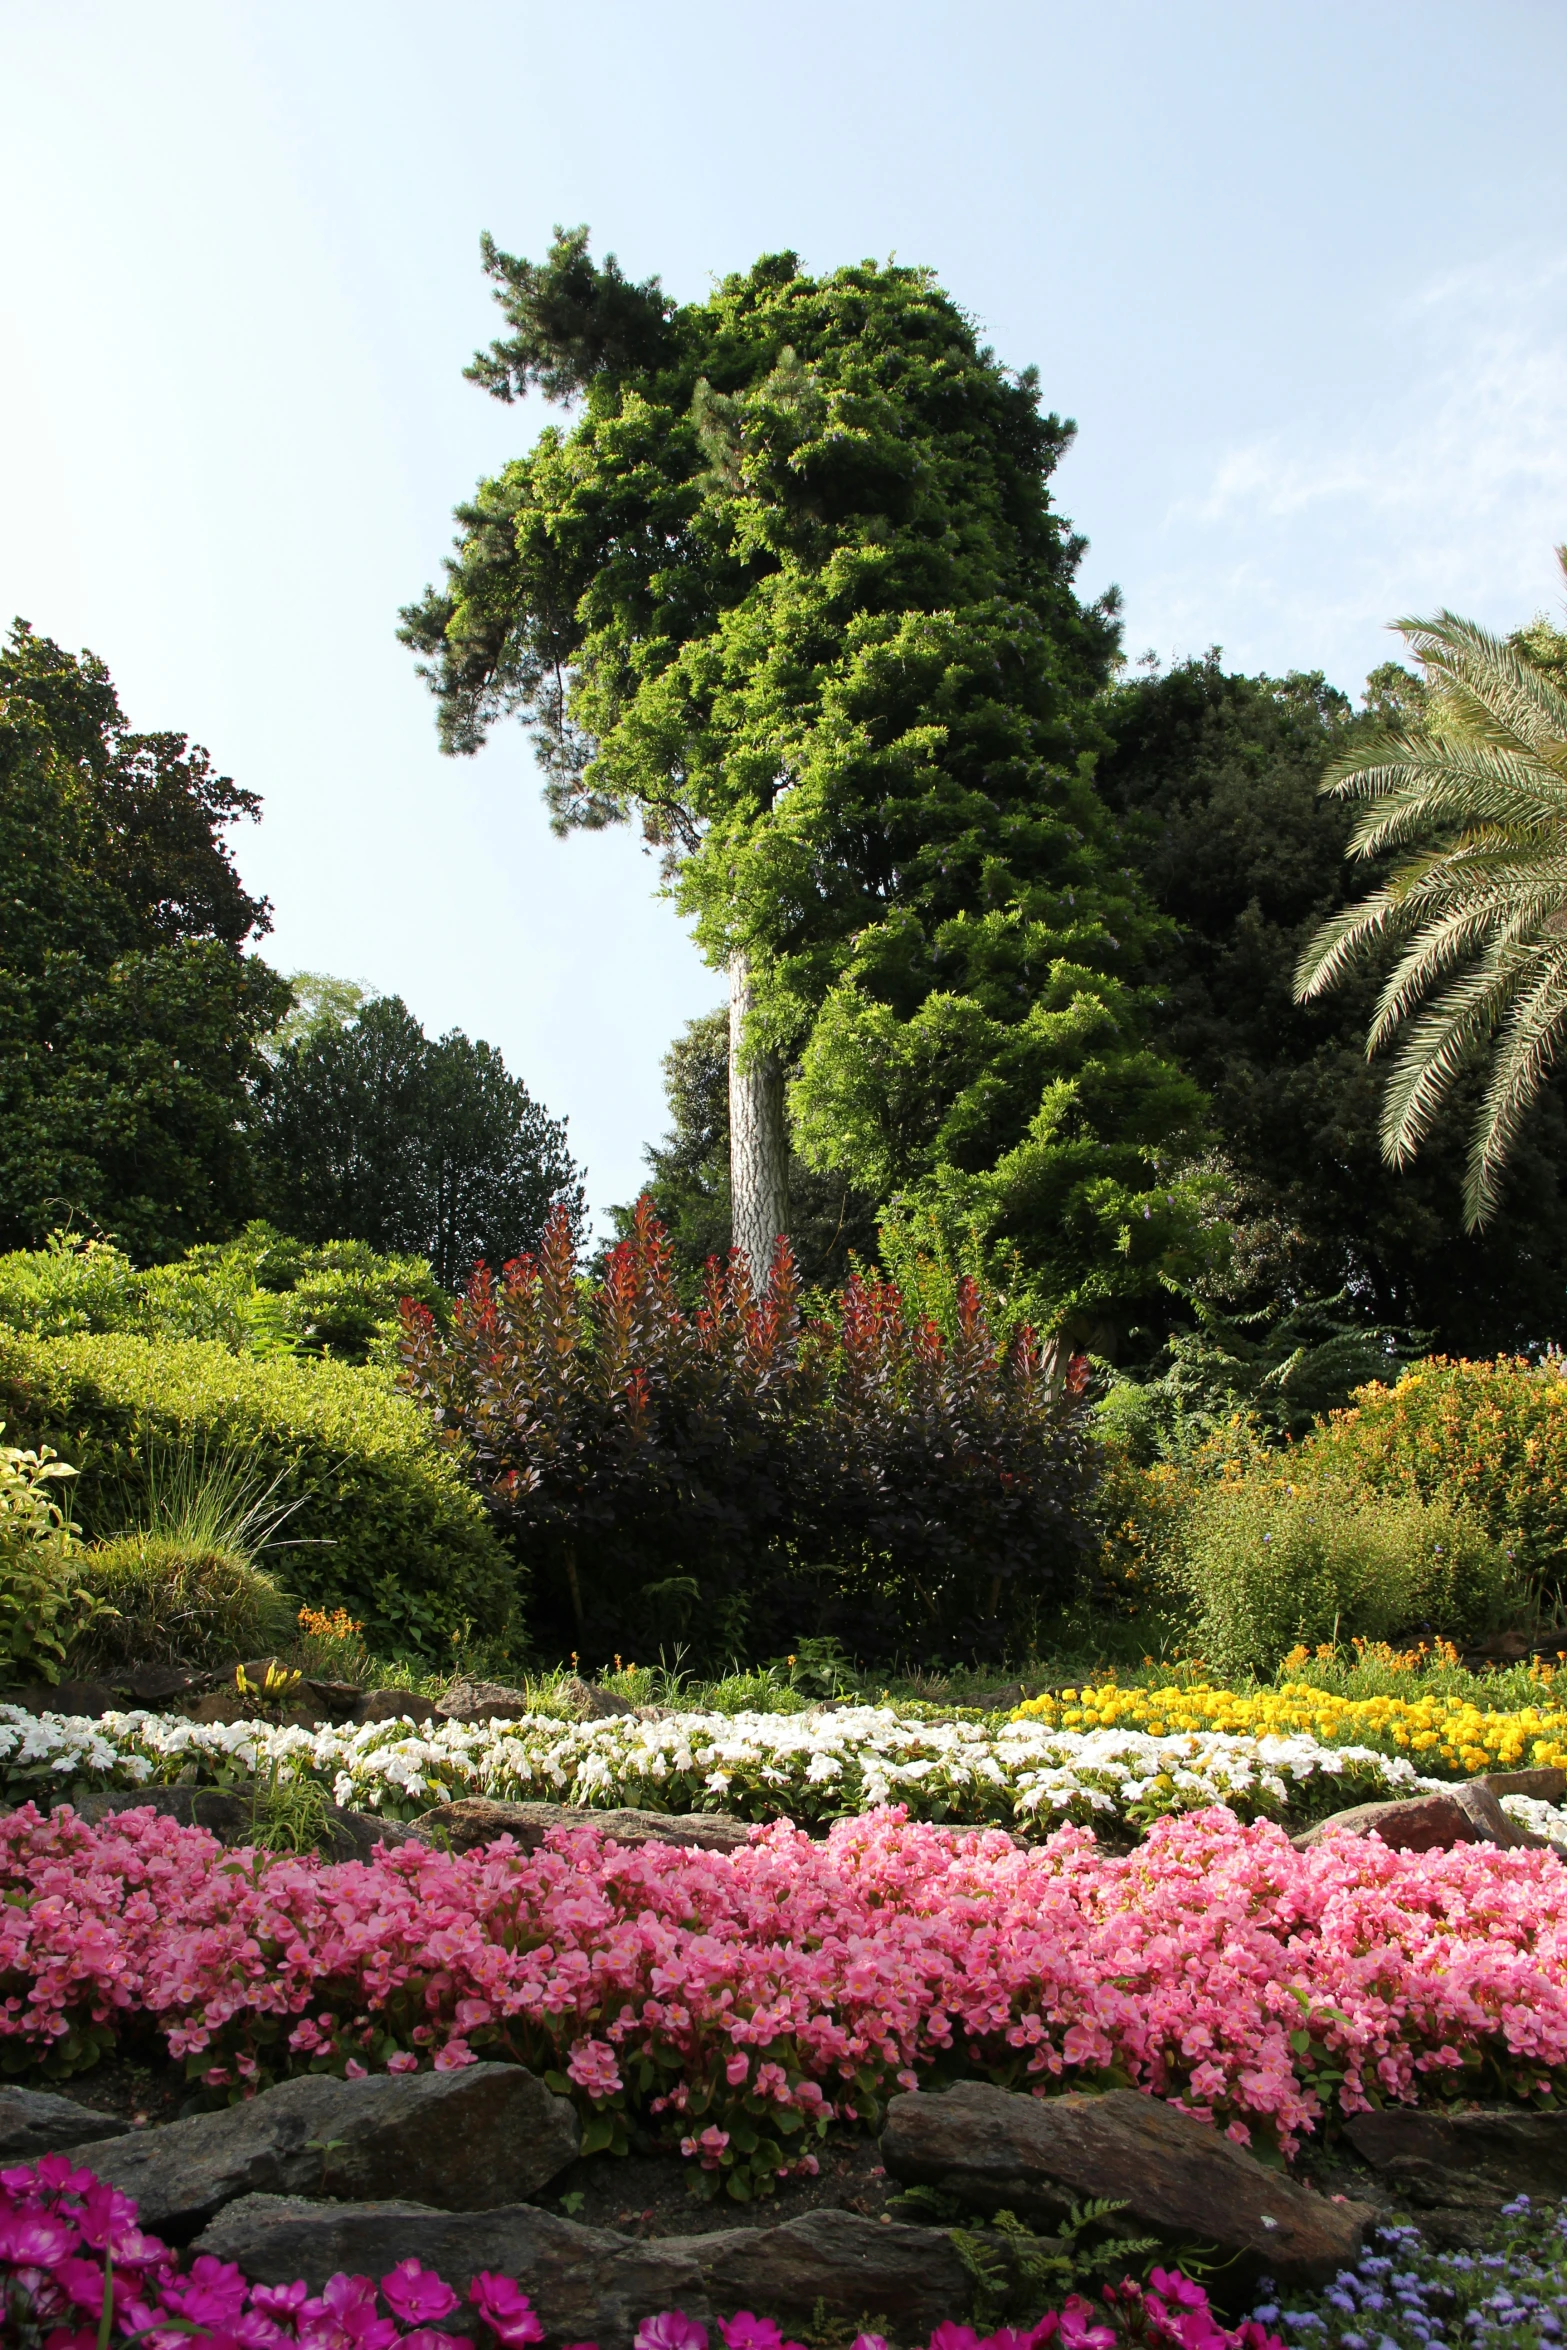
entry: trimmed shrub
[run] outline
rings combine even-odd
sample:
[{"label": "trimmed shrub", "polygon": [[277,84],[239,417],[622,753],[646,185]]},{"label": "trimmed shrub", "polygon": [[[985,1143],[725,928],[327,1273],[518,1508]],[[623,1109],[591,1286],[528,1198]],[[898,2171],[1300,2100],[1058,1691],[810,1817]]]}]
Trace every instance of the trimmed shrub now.
[{"label": "trimmed shrub", "polygon": [[292,1636],[296,1612],[274,1581],[237,1552],[174,1536],[143,1532],[121,1536],[81,1554],[84,1583],[103,1610],[71,1646],[69,1662],[73,1673],[140,1663],[208,1667],[266,1654]]},{"label": "trimmed shrub", "polygon": [[438,1447],[416,1405],[394,1391],[387,1373],[330,1361],[242,1358],[215,1342],[154,1340],[127,1334],[40,1339],[0,1331],[0,1414],[33,1442],[48,1441],[77,1461],[82,1471],[79,1510],[89,1533],[111,1533],[147,1514],[148,1486],[172,1451],[238,1455],[270,1484],[273,1504],[293,1508],[286,1527],[288,1583],[299,1599],[322,1609],[348,1608],[379,1650],[434,1656],[467,1627],[492,1638],[516,1627],[517,1570],[465,1477],[461,1453]]},{"label": "trimmed shrub", "polygon": [[1309,1481],[1254,1464],[1198,1490],[1179,1534],[1183,1577],[1195,1610],[1195,1634],[1208,1665],[1225,1675],[1270,1674],[1294,1644],[1384,1639],[1418,1630],[1465,1636],[1481,1632],[1505,1617],[1516,1589],[1510,1560],[1471,1511],[1409,1493],[1379,1494],[1332,1475]]},{"label": "trimmed shrub", "polygon": [[232,1241],[195,1247],[177,1260],[140,1269],[114,1244],[54,1233],[44,1248],[0,1254],[0,1323],[41,1337],[128,1331],[145,1337],[211,1339],[239,1353],[325,1355],[352,1362],[394,1359],[399,1300],[412,1295],[442,1316],[447,1305],[423,1258],[387,1256],[358,1241],[299,1242],[256,1220]]},{"label": "trimmed shrub", "polygon": [[1376,1384],[1357,1390],[1352,1409],[1336,1413],[1308,1447],[1321,1464],[1377,1486],[1466,1503],[1499,1541],[1513,1549],[1519,1567],[1537,1592],[1559,1583],[1567,1560],[1567,1376],[1558,1357],[1538,1363],[1503,1356],[1487,1363],[1436,1357],[1413,1366],[1392,1386]]}]

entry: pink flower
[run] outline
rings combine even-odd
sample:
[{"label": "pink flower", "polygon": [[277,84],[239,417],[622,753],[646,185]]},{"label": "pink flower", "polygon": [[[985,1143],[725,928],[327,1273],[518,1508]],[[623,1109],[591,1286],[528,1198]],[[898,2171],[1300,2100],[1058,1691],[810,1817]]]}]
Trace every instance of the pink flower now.
[{"label": "pink flower", "polygon": [[416,2258],[408,2258],[398,2264],[381,2279],[381,2291],[389,2307],[404,2325],[424,2326],[448,2316],[459,2306],[458,2295],[437,2273],[423,2269]]},{"label": "pink flower", "polygon": [[469,2297],[484,2321],[504,2344],[511,2346],[532,2344],[543,2338],[544,2329],[527,2296],[513,2278],[481,2271],[470,2282]]},{"label": "pink flower", "polygon": [[387,2058],[386,2068],[389,2073],[398,2074],[418,2072],[418,2057],[410,2051],[399,2050]]},{"label": "pink flower", "polygon": [[569,2077],[590,2096],[597,2099],[610,2096],[621,2090],[622,2082],[613,2047],[601,2040],[589,2039],[580,2042],[573,2048],[566,2067]]},{"label": "pink flower", "polygon": [[706,2329],[686,2317],[682,2311],[661,2313],[643,2320],[634,2338],[634,2350],[708,2350],[708,2337]]}]

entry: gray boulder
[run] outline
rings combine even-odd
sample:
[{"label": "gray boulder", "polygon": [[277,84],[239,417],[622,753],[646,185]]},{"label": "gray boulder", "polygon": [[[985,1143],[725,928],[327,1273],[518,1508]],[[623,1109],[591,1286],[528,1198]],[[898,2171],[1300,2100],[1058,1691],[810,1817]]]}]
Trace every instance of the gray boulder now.
[{"label": "gray boulder", "polygon": [[373,2076],[350,2082],[319,2074],[290,2080],[243,2104],[136,2133],[93,2150],[91,2168],[137,2200],[144,2226],[177,2237],[195,2229],[226,2204],[247,2194],[330,2195],[374,2199],[398,2192],[439,2208],[479,2211],[520,2200],[548,2183],[579,2152],[580,2132],[575,2109],[522,2067],[487,2062],[449,2072]]},{"label": "gray boulder", "polygon": [[832,2319],[854,2324],[868,2315],[904,2341],[924,2340],[943,2321],[960,2318],[967,2309],[972,2281],[948,2235],[940,2229],[877,2220],[844,2210],[822,2208],[774,2227],[726,2231],[669,2240],[697,2260],[709,2301],[726,2316],[740,2306],[800,2327],[808,2326],[819,2304]]},{"label": "gray boulder", "polygon": [[910,2092],[891,2099],[881,2149],[888,2172],[905,2184],[928,2184],[987,2214],[1008,2208],[1026,2221],[1054,2228],[1077,2202],[1106,2196],[1127,2203],[1126,2224],[1176,2245],[1198,2241],[1215,2244],[1245,2282],[1267,2273],[1286,2286],[1325,2282],[1356,2257],[1371,2211],[1358,2203],[1336,2203],[1263,2166],[1224,2136],[1159,2099],[1128,2090],[1042,2097],[964,2082],[941,2094]]},{"label": "gray boulder", "polygon": [[[706,2325],[713,2317],[699,2267],[683,2240],[641,2242],[586,2227],[523,2203],[473,2214],[439,2211],[408,2201],[312,2202],[254,2194],[229,2205],[191,2248],[235,2263],[253,2281],[282,2284],[302,2277],[316,2292],[338,2271],[378,2278],[409,2256],[437,2272],[465,2299],[473,2275],[484,2269],[518,2278],[542,2320],[550,2343],[596,2342],[602,2350],[629,2350],[639,2323],[650,2314],[673,2308]],[[472,2322],[472,2311],[443,2320],[443,2331]]]},{"label": "gray boulder", "polygon": [[[203,1826],[228,1848],[250,1844],[257,1834],[250,1797],[210,1788],[172,1785],[148,1787],[132,1791],[95,1793],[84,1796],[76,1807],[79,1817],[90,1826],[112,1815],[145,1809],[188,1825]],[[325,1810],[322,1844],[325,1857],[332,1860],[369,1860],[379,1843],[394,1847],[417,1838],[408,1826],[327,1803]]]},{"label": "gray boulder", "polygon": [[1497,1795],[1485,1780],[1476,1780],[1419,1797],[1367,1803],[1337,1813],[1291,1839],[1297,1849],[1308,1850],[1336,1835],[1366,1836],[1375,1833],[1390,1848],[1418,1852],[1450,1848],[1464,1843],[1490,1843],[1505,1849],[1544,1846],[1544,1840],[1527,1831],[1503,1811]]},{"label": "gray boulder", "polygon": [[407,1720],[413,1729],[429,1726],[437,1721],[436,1709],[430,1701],[418,1698],[407,1690],[383,1688],[363,1693],[354,1702],[350,1717],[355,1724],[396,1722]]},{"label": "gray boulder", "polygon": [[748,1840],[748,1824],[728,1814],[668,1815],[633,1809],[593,1810],[547,1802],[509,1802],[480,1797],[464,1797],[439,1806],[419,1816],[413,1826],[418,1835],[446,1843],[459,1852],[509,1835],[526,1851],[538,1850],[552,1829],[592,1826],[626,1847],[657,1841],[722,1851],[743,1847]]},{"label": "gray boulder", "polygon": [[1521,2193],[1554,2199],[1567,2194],[1567,2112],[1500,2108],[1446,2112],[1394,2107],[1353,2115],[1343,2126],[1348,2142],[1400,2199],[1427,2208],[1479,2196],[1492,2203]]},{"label": "gray boulder", "polygon": [[0,2163],[28,2163],[44,2155],[87,2146],[96,2147],[106,2140],[130,2134],[130,2125],[118,2117],[97,2113],[70,2098],[8,2085],[0,2090]]}]

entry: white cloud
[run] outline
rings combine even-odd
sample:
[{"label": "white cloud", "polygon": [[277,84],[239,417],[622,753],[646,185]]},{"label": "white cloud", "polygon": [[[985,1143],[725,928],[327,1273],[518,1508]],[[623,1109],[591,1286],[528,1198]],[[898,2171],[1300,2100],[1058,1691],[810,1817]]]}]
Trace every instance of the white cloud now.
[{"label": "white cloud", "polygon": [[[1129,641],[1189,652],[1215,638],[1243,666],[1324,666],[1346,685],[1390,650],[1381,632],[1392,616],[1446,605],[1504,627],[1560,602],[1552,547],[1567,536],[1567,258],[1518,256],[1428,279],[1390,307],[1379,329],[1379,351],[1347,350],[1341,366],[1327,359],[1311,388],[1315,397],[1282,429],[1237,440],[1216,462],[1202,491],[1170,506],[1132,605]],[[1371,379],[1388,388],[1362,400],[1355,386]]]}]

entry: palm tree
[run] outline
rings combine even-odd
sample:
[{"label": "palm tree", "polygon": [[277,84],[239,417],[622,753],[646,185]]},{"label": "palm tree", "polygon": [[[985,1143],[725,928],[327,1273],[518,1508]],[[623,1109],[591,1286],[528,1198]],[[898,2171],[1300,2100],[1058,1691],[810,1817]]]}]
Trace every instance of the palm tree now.
[{"label": "palm tree", "polygon": [[1321,789],[1366,804],[1350,841],[1350,854],[1363,860],[1406,849],[1386,883],[1324,924],[1301,957],[1295,978],[1298,1002],[1323,993],[1384,943],[1403,949],[1382,990],[1367,1041],[1368,1058],[1401,1034],[1380,1118],[1383,1155],[1396,1167],[1412,1160],[1461,1070],[1488,1057],[1490,1078],[1473,1128],[1465,1188],[1465,1225],[1474,1230],[1493,1215],[1508,1152],[1555,1059],[1567,1022],[1567,694],[1519,648],[1444,610],[1433,620],[1395,623],[1424,671],[1429,696],[1421,725],[1387,733],[1329,771]]}]

